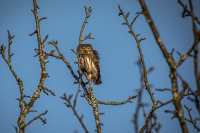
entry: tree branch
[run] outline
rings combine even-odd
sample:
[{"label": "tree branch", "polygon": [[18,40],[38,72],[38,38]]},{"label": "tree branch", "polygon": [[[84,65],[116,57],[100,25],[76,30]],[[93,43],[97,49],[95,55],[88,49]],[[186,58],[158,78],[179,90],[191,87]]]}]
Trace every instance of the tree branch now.
[{"label": "tree branch", "polygon": [[156,43],[159,47],[162,53],[165,58],[165,60],[167,63],[170,70],[170,74],[171,84],[172,92],[171,90],[173,97],[173,103],[176,110],[177,117],[179,122],[179,124],[182,130],[182,132],[187,133],[188,133],[188,129],[185,121],[183,109],[182,110],[181,98],[180,94],[178,90],[177,77],[176,73],[177,69],[176,64],[172,56],[167,50],[165,46],[166,46],[162,41],[160,35],[152,18],[149,11],[147,6],[144,0],[139,0],[139,3],[142,9],[144,17],[145,17],[146,21],[148,24],[151,30],[155,40],[156,40]]},{"label": "tree branch", "polygon": [[141,13],[137,13],[137,14],[131,23],[129,22],[128,17],[129,11],[125,16],[125,12],[120,8],[122,7],[118,6],[119,12],[119,16],[120,14],[123,18],[125,22],[123,24],[127,25],[128,29],[128,34],[129,32],[135,41],[136,41],[136,45],[139,53],[139,60],[140,60],[143,73],[142,72],[143,76],[143,81],[146,89],[151,99],[153,106],[153,107],[156,106],[156,100],[152,92],[152,88],[151,88],[148,80],[148,76],[146,66],[144,61],[144,57],[141,47],[141,41],[145,40],[145,38],[140,38],[139,40],[139,35],[136,34],[133,30],[133,25],[134,23]]},{"label": "tree branch", "polygon": [[40,121],[44,124],[46,124],[46,119],[42,117],[44,116],[48,113],[47,109],[45,112],[39,114],[32,119],[28,122],[26,122],[28,123],[24,126],[27,127],[33,123],[33,122],[37,120],[42,120]]},{"label": "tree branch", "polygon": [[128,98],[124,100],[114,101],[106,101],[98,100],[98,104],[107,105],[114,105],[112,106],[117,105],[123,105],[128,103],[132,103],[132,100],[136,98],[138,96],[129,96]]},{"label": "tree branch", "polygon": [[80,115],[76,109],[76,104],[78,97],[79,92],[80,94],[80,90],[77,90],[76,94],[74,98],[73,102],[71,101],[73,97],[73,95],[69,95],[68,97],[65,93],[61,98],[63,101],[64,99],[64,103],[68,109],[69,108],[70,108],[75,116],[79,122],[85,133],[89,133],[89,131],[86,126],[83,120],[83,115]]},{"label": "tree branch", "polygon": [[91,15],[92,11],[92,7],[88,6],[90,7],[85,6],[84,8],[85,10],[85,15],[83,23],[81,27],[79,38],[79,44],[82,44],[84,40],[88,39],[92,39],[94,37],[91,37],[91,33],[88,34],[88,36],[84,37],[83,34],[84,31],[87,23],[88,23],[88,20]]},{"label": "tree branch", "polygon": [[8,49],[6,54],[6,47],[2,45],[1,44],[0,53],[2,58],[6,64],[8,66],[9,70],[16,81],[19,89],[19,96],[18,100],[19,102],[20,114],[19,114],[17,123],[18,125],[18,129],[15,131],[18,131],[20,133],[24,133],[25,127],[25,115],[23,114],[26,107],[26,102],[24,98],[25,97],[24,90],[24,84],[22,79],[21,81],[21,79],[17,74],[14,69],[12,65],[11,58],[12,57],[11,50],[12,42],[13,44],[14,35],[11,35],[10,31],[8,31]]}]

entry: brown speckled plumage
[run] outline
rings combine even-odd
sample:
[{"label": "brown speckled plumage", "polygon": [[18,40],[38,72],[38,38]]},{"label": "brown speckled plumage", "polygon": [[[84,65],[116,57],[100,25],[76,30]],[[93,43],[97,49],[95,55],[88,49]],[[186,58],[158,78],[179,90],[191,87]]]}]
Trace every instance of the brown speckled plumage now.
[{"label": "brown speckled plumage", "polygon": [[86,76],[86,78],[90,81],[94,82],[96,84],[101,84],[100,65],[99,67],[99,56],[97,51],[93,49],[92,45],[90,44],[79,44],[76,50],[77,51],[78,59],[78,63],[79,71]]}]

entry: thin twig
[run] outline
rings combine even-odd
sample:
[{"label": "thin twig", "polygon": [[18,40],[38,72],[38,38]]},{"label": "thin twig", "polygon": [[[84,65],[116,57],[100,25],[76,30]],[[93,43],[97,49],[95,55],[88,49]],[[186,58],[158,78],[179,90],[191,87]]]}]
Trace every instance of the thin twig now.
[{"label": "thin twig", "polygon": [[67,58],[65,57],[64,56],[61,52],[58,46],[58,42],[56,41],[50,41],[48,44],[52,46],[52,47],[56,50],[49,53],[45,53],[46,56],[50,56],[60,60],[65,64],[73,77],[78,83],[79,81],[79,77],[77,76],[72,68],[71,64],[69,63]]},{"label": "thin twig", "polygon": [[132,100],[136,98],[138,96],[129,96],[128,98],[124,100],[114,101],[106,101],[98,100],[98,103],[104,105],[121,105],[129,103],[132,103]]},{"label": "thin twig", "polygon": [[[200,78],[199,63],[199,48],[197,44],[196,46],[195,44],[194,51],[193,63],[194,65],[194,73],[196,82],[197,90],[197,91],[200,96]],[[194,13],[192,0],[189,0],[189,4],[191,15],[192,25],[193,31],[194,41],[198,44],[200,43],[200,29],[199,31],[195,22],[195,17],[194,19],[195,14]],[[200,23],[199,24],[200,26]]]},{"label": "thin twig", "polygon": [[[19,133],[24,133],[25,131],[26,124],[25,123],[25,118],[26,118],[28,113],[31,112],[32,108],[34,104],[40,96],[42,91],[45,87],[44,86],[45,81],[47,77],[46,66],[46,60],[44,52],[45,46],[45,44],[44,44],[47,39],[47,37],[46,37],[43,39],[42,39],[40,31],[40,18],[38,14],[39,10],[38,2],[37,0],[33,0],[33,10],[32,10],[35,20],[35,26],[36,32],[35,32],[37,40],[38,45],[39,57],[39,61],[41,70],[40,75],[40,79],[36,89],[35,89],[34,93],[31,97],[28,103],[27,103],[25,108],[20,112],[20,116],[18,117],[18,121]],[[33,121],[36,120],[38,119],[33,119]]]},{"label": "thin twig", "polygon": [[[79,44],[83,44],[81,43],[85,40],[83,34],[84,31],[87,23],[88,23],[88,20],[91,15],[92,11],[92,7],[88,7],[86,6],[84,7],[85,11],[85,15],[84,20],[81,27],[79,38]],[[91,38],[91,34],[90,33],[87,38],[89,37],[90,38]]]},{"label": "thin twig", "polygon": [[20,110],[20,113],[18,117],[17,123],[18,127],[17,132],[20,133],[25,133],[25,128],[29,125],[34,121],[40,118],[38,117],[44,114],[43,113],[37,117],[33,118],[32,120],[27,123],[26,122],[26,118],[28,113],[32,111],[32,108],[37,99],[40,97],[42,90],[46,88],[45,86],[44,88],[44,83],[47,77],[46,68],[46,60],[44,52],[45,44],[44,44],[48,37],[47,35],[44,39],[42,39],[40,31],[40,22],[41,22],[40,18],[38,14],[39,7],[37,1],[38,0],[33,0],[33,9],[32,11],[35,18],[35,24],[36,32],[35,32],[38,43],[38,52],[40,65],[41,69],[41,73],[39,82],[37,87],[35,90],[34,94],[31,96],[29,101],[27,103],[24,98],[26,96],[24,93],[24,87],[23,82],[17,75],[14,69],[11,64],[11,58],[13,54],[11,52],[12,39],[15,37],[8,31],[8,43],[7,60],[6,58],[5,51],[5,47],[3,46],[1,46],[1,54],[4,61],[5,61],[9,68],[13,76],[17,82],[19,87],[20,97],[18,98]]},{"label": "thin twig", "polygon": [[67,96],[65,93],[61,98],[63,100],[64,100],[66,107],[71,109],[73,113],[79,122],[85,133],[89,133],[89,131],[87,127],[86,126],[86,125],[83,120],[83,115],[80,115],[76,109],[76,104],[79,92],[81,91],[79,90],[78,89],[74,98],[73,102],[73,104],[71,100],[73,96],[71,95]]},{"label": "thin twig", "polygon": [[[26,107],[26,102],[24,98],[25,94],[24,93],[24,85],[23,81],[17,74],[12,65],[11,58],[12,54],[11,56],[11,48],[13,41],[14,37],[15,36],[11,35],[10,31],[8,31],[8,50],[6,54],[6,47],[2,45],[1,46],[0,53],[2,57],[2,58],[6,64],[8,66],[9,70],[16,81],[19,89],[19,97],[18,99],[19,103],[20,113],[18,117],[18,122],[17,120],[18,127],[16,131],[20,133],[24,133],[25,129],[25,120],[24,111]],[[6,56],[7,53],[7,58]]]},{"label": "thin twig", "polygon": [[33,10],[32,10],[35,20],[35,24],[36,34],[35,32],[36,36],[38,45],[39,58],[40,68],[41,69],[40,73],[40,77],[39,82],[36,89],[35,89],[34,93],[31,97],[29,102],[27,106],[27,111],[31,110],[32,107],[36,100],[39,98],[42,91],[45,87],[44,88],[45,81],[48,76],[46,70],[46,59],[44,50],[45,48],[45,43],[44,45],[43,40],[41,36],[40,27],[40,18],[38,14],[39,12],[39,8],[37,0],[33,0]]},{"label": "thin twig", "polygon": [[146,66],[144,61],[144,57],[141,47],[141,41],[145,40],[145,38],[143,38],[139,39],[137,34],[133,31],[133,27],[132,27],[134,23],[139,16],[140,15],[135,15],[137,16],[133,19],[132,23],[129,22],[128,17],[129,12],[125,14],[125,12],[120,8],[122,7],[118,6],[119,11],[119,15],[123,15],[122,16],[125,22],[123,24],[127,25],[128,29],[128,31],[134,39],[136,41],[136,45],[139,53],[139,57],[143,71],[143,78],[144,82],[143,80],[146,90],[147,90],[150,97],[152,101],[153,106],[156,106],[156,100],[152,92],[152,88],[151,88],[148,80],[148,76]]},{"label": "thin twig", "polygon": [[[194,13],[193,14],[189,8],[188,10],[188,6],[184,4],[181,0],[177,0],[178,4],[183,8],[182,15],[183,19],[185,17],[191,16],[194,21],[195,22],[199,24],[200,26],[200,20]],[[190,0],[189,3],[191,2]]]},{"label": "thin twig", "polygon": [[200,127],[197,123],[199,122],[196,120],[200,120],[198,119],[194,119],[191,112],[192,110],[192,108],[190,108],[185,105],[186,106],[184,106],[187,111],[189,118],[187,119],[186,117],[185,120],[190,123],[191,123],[194,128],[199,132],[200,132]]},{"label": "thin twig", "polygon": [[30,125],[35,121],[38,120],[42,120],[40,121],[44,124],[46,124],[46,119],[41,117],[45,116],[48,112],[47,110],[44,112],[39,114],[32,119],[28,122],[27,123],[25,126],[26,127]]}]

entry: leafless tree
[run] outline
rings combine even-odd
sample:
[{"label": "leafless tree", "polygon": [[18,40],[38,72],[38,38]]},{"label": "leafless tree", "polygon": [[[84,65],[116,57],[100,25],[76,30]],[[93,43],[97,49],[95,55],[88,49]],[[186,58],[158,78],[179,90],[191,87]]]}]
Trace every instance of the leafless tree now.
[{"label": "leafless tree", "polygon": [[[31,112],[35,112],[34,106],[42,94],[56,96],[54,92],[48,88],[45,84],[46,79],[49,77],[46,68],[46,66],[51,64],[47,62],[50,57],[62,62],[68,72],[67,74],[72,77],[77,87],[74,94],[65,93],[60,97],[64,103],[65,106],[71,110],[81,126],[85,133],[91,132],[87,125],[84,121],[82,113],[77,108],[77,102],[80,97],[84,99],[93,112],[94,121],[96,125],[96,130],[98,133],[102,133],[102,126],[101,115],[104,115],[99,110],[99,106],[106,105],[116,106],[134,102],[137,107],[133,111],[132,123],[134,127],[134,132],[144,133],[159,132],[163,125],[158,120],[158,116],[157,114],[160,109],[170,104],[174,106],[174,109],[166,109],[165,113],[170,114],[172,119],[176,118],[183,133],[188,133],[189,131],[188,124],[191,124],[196,131],[200,132],[200,79],[199,62],[200,22],[193,8],[193,0],[188,0],[187,4],[181,0],[177,0],[177,4],[182,8],[182,19],[189,18],[191,19],[193,35],[194,40],[190,47],[186,52],[182,53],[177,50],[168,51],[166,47],[167,45],[162,39],[159,32],[146,3],[145,0],[138,0],[141,11],[140,9],[131,20],[130,13],[125,11],[119,4],[118,9],[118,14],[122,19],[122,25],[126,26],[130,35],[133,39],[133,43],[136,47],[138,51],[138,60],[136,64],[138,66],[140,73],[140,86],[136,94],[130,94],[125,100],[102,100],[97,98],[93,92],[94,85],[88,84],[88,80],[83,78],[81,74],[73,66],[61,51],[58,40],[48,40],[48,35],[42,36],[41,31],[42,29],[40,23],[47,18],[39,15],[40,8],[38,0],[33,0],[33,9],[31,10],[33,14],[35,22],[35,30],[29,36],[35,36],[37,40],[37,48],[35,50],[40,66],[40,74],[39,81],[32,95],[30,96],[26,95],[25,92],[24,81],[18,75],[12,64],[12,48],[14,36],[9,30],[8,33],[8,41],[7,46],[1,43],[0,54],[4,62],[7,66],[11,74],[14,78],[18,86],[19,96],[17,99],[19,107],[19,115],[17,120],[16,133],[25,133],[27,127],[37,120],[41,120],[43,124],[47,123],[45,116],[48,112],[47,110],[35,116],[31,120],[27,121],[27,117]],[[152,86],[149,80],[149,75],[155,70],[154,67],[147,68],[146,61],[144,57],[144,53],[142,47],[143,42],[147,37],[143,37],[134,30],[136,21],[143,16],[144,17],[148,25],[155,40],[156,44],[161,52],[165,62],[167,63],[169,71],[170,88],[163,88],[157,89]],[[188,81],[178,72],[179,68],[191,57],[193,61],[194,78],[195,76],[196,87],[192,88]],[[92,7],[88,6],[84,6],[84,12],[85,14],[82,25],[80,29],[80,33],[77,45],[94,38],[92,33],[84,34],[86,27],[89,22],[89,19],[92,14]],[[164,92],[162,93],[169,92],[172,94],[172,98],[166,101],[162,101],[155,96],[155,91]],[[149,109],[149,107],[144,100],[143,95],[146,92],[151,101]],[[190,107],[182,101],[185,100],[195,106]],[[145,123],[139,123],[139,117],[143,117]],[[193,115],[192,112],[194,110],[198,111],[198,115]],[[77,59],[77,54],[75,50],[71,49],[75,56]],[[179,56],[178,60],[174,56],[175,51]],[[46,46],[50,48],[50,50],[45,50]]]}]

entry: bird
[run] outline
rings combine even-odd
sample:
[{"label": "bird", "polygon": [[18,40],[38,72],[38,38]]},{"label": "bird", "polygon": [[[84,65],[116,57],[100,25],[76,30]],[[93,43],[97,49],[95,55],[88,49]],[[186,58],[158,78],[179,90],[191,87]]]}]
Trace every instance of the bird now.
[{"label": "bird", "polygon": [[90,83],[95,83],[93,84],[98,85],[102,83],[101,79],[100,68],[100,59],[97,51],[94,49],[93,48],[91,44],[79,44],[76,49],[77,57],[78,68],[81,75],[84,75],[89,82]]}]

